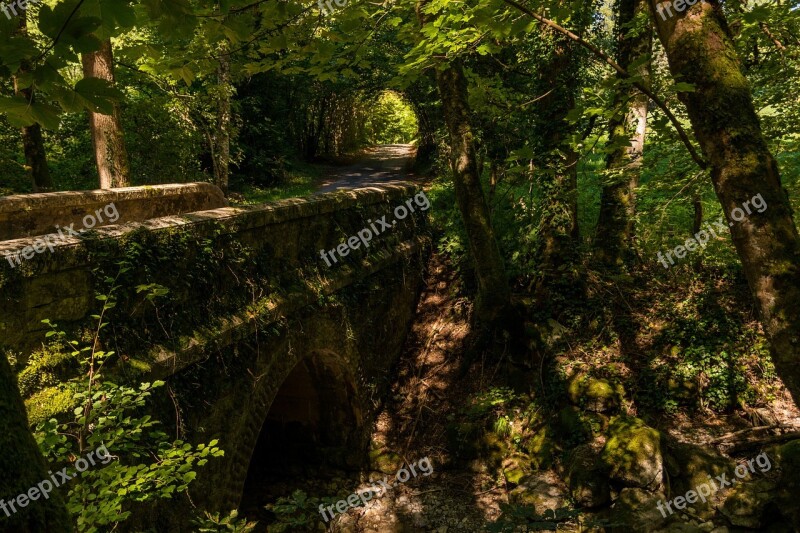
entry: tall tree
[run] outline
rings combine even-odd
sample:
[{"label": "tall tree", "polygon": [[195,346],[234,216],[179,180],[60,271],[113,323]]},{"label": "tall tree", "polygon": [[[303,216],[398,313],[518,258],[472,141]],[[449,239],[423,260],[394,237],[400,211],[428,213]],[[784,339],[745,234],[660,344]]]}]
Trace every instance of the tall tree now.
[{"label": "tall tree", "polygon": [[[52,181],[49,171],[43,140],[41,125],[37,122],[29,126],[23,126],[21,130],[26,167],[31,176],[33,192],[47,192],[53,189]],[[33,87],[24,87],[19,77],[29,74],[31,69],[28,60],[23,60],[18,71],[13,77],[15,94],[23,97],[32,105],[35,97]],[[27,36],[27,10],[20,10],[18,34],[22,36]]]},{"label": "tall tree", "polygon": [[[649,1],[659,38],[666,51],[671,73],[679,81],[692,84],[695,91],[678,94],[687,109],[694,132],[710,165],[714,188],[730,226],[730,231],[765,331],[770,341],[775,366],[796,404],[800,406],[800,305],[800,241],[787,194],[782,186],[777,164],[766,143],[754,106],[748,82],[743,74],[721,5],[717,3],[698,2],[682,12],[673,9],[670,1],[656,7],[655,0]],[[755,211],[738,221],[731,216],[759,194],[769,206],[761,213]]]},{"label": "tall tree", "polygon": [[476,318],[485,325],[497,326],[499,321],[506,318],[511,309],[510,294],[504,264],[492,226],[484,193],[481,186],[467,95],[467,84],[460,61],[454,60],[436,72],[436,77],[450,140],[452,169],[457,203],[463,219],[474,264],[478,283],[478,296],[476,300]]},{"label": "tall tree", "polygon": [[[120,105],[114,101],[111,115],[89,110],[90,125],[96,164],[99,176],[99,185],[101,189],[124,187],[130,184],[130,176],[128,157],[121,122]],[[100,49],[94,52],[82,54],[82,59],[84,79],[97,78],[113,84],[115,80],[114,75],[113,54],[111,40],[108,38],[103,40]]]},{"label": "tall tree", "polygon": [[575,97],[578,87],[575,81],[578,63],[576,49],[568,39],[552,31],[546,31],[545,36],[551,48],[541,73],[543,85],[557,88],[548,93],[536,103],[537,134],[542,138],[545,155],[537,160],[539,181],[543,194],[542,207],[543,213],[539,229],[538,265],[543,274],[537,286],[537,293],[540,298],[546,298],[549,282],[553,280],[558,267],[574,259],[579,229],[577,215],[577,170],[578,154],[569,142],[570,135],[575,129],[566,122],[567,113],[575,106]]},{"label": "tall tree", "polygon": [[[0,354],[0,451],[0,473],[0,529],[19,533],[54,532],[58,533],[72,531],[72,523],[63,501],[57,491],[50,492],[48,498],[42,497],[41,489],[36,487],[47,488],[42,482],[49,479],[48,468],[29,429],[25,407],[19,392],[12,369],[4,355]],[[52,483],[47,482],[53,489]]]},{"label": "tall tree", "polygon": [[[618,266],[631,257],[627,254],[632,249],[634,234],[635,193],[640,177],[647,121],[648,97],[626,82],[618,75],[618,88],[615,94],[615,105],[617,112],[609,122],[609,136],[613,151],[608,155],[606,163],[607,181],[602,188],[599,218],[596,233],[595,246],[598,259],[610,266]],[[618,40],[617,63],[648,86],[652,67],[650,56],[652,45],[652,31],[649,22],[644,27],[633,23],[647,13],[646,0],[619,0],[616,31]]]}]

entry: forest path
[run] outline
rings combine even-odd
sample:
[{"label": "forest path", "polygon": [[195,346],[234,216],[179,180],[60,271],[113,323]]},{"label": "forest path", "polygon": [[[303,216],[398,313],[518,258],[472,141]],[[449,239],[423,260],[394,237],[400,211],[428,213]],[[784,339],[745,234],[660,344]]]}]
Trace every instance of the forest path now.
[{"label": "forest path", "polygon": [[415,147],[407,144],[393,144],[391,145],[381,145],[369,148],[359,157],[357,162],[347,166],[333,169],[322,181],[316,194],[376,185],[384,185],[397,181],[415,181],[416,179],[411,172],[411,167],[415,153]]}]

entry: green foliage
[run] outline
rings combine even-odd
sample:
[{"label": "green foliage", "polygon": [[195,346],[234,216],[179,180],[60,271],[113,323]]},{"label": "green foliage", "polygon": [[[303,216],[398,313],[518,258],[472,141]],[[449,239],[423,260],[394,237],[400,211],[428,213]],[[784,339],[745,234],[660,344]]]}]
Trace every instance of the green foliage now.
[{"label": "green foliage", "polygon": [[[53,465],[62,465],[67,457],[74,460],[103,447],[109,451],[108,459],[84,472],[70,484],[67,505],[79,531],[100,531],[117,525],[130,517],[130,503],[174,498],[178,493],[185,491],[196,477],[198,469],[205,465],[210,458],[223,456],[217,440],[196,446],[168,436],[160,427],[160,423],[142,412],[154,390],[163,386],[165,382],[142,383],[137,388],[124,384],[117,384],[105,378],[103,370],[107,362],[115,356],[114,352],[102,350],[98,343],[99,332],[108,324],[105,317],[116,305],[113,295],[118,287],[112,284],[110,292],[96,297],[103,304],[99,315],[94,315],[98,324],[92,343],[84,346],[77,340],[68,340],[66,334],[48,321],[43,321],[52,328],[47,335],[55,338],[66,354],[77,359],[82,367],[81,377],[70,381],[66,386],[72,391],[73,419],[60,422],[54,418],[37,425],[35,435],[43,453]],[[156,286],[138,288],[157,296],[164,290]]]},{"label": "green foliage", "polygon": [[201,516],[195,518],[192,522],[196,529],[194,531],[201,533],[221,533],[225,532],[236,533],[248,533],[254,530],[257,524],[253,522],[249,522],[246,518],[238,516],[238,512],[234,509],[228,516],[222,516],[218,513],[205,513]]},{"label": "green foliage", "polygon": [[326,504],[334,503],[329,499],[323,500],[315,497],[311,497],[301,490],[296,490],[288,497],[281,497],[273,504],[267,504],[266,509],[276,515],[276,521],[268,526],[269,533],[289,533],[295,531],[305,531],[314,530],[316,526],[322,519],[318,509],[320,504]]},{"label": "green foliage", "polygon": [[377,98],[371,108],[366,124],[368,139],[371,144],[409,144],[417,134],[418,127],[416,118],[412,110],[396,92],[386,91]]}]

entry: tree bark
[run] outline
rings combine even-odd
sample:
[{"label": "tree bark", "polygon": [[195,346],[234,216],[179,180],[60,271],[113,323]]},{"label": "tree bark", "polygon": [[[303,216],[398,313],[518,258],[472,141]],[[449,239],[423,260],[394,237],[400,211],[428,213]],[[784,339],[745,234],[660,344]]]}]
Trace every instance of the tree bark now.
[{"label": "tree bark", "polygon": [[0,529],[22,533],[51,532],[69,532],[73,530],[71,519],[58,490],[51,492],[48,498],[39,497],[36,501],[29,501],[25,507],[19,505],[18,495],[27,494],[41,482],[49,479],[48,468],[29,429],[25,406],[20,396],[15,377],[6,357],[0,354],[0,451],[0,498]]},{"label": "tree bark", "polygon": [[542,216],[539,228],[539,243],[537,253],[537,263],[542,275],[536,284],[535,295],[540,302],[549,299],[549,288],[558,275],[558,267],[574,260],[579,236],[577,196],[577,151],[564,143],[574,128],[565,121],[567,114],[574,106],[576,86],[573,81],[577,71],[577,59],[571,42],[563,35],[552,33],[553,45],[548,62],[543,68],[542,79],[549,85],[560,89],[549,93],[536,103],[537,127],[543,140],[545,155],[535,165],[549,173],[539,173],[542,196]]},{"label": "tree bark", "polygon": [[[630,145],[617,147],[608,157],[606,163],[608,184],[603,185],[595,243],[597,259],[609,266],[620,266],[630,259],[634,236],[635,191],[638,186],[641,170],[647,120],[648,97],[632,86],[625,90],[619,90],[615,96],[615,103],[620,112],[609,121],[610,139],[612,143],[628,141]],[[648,9],[645,0],[620,0],[617,23],[618,41],[618,63],[633,76],[639,75],[649,87],[651,72],[651,61],[641,64],[636,71],[631,71],[631,65],[650,55],[652,46],[652,32],[648,29],[634,36],[627,26],[639,14]]]},{"label": "tree bark", "polygon": [[436,75],[451,146],[451,157],[457,203],[463,218],[478,283],[478,297],[476,301],[476,318],[484,324],[497,325],[497,321],[511,309],[510,295],[503,260],[494,234],[484,193],[481,186],[467,97],[467,85],[460,62],[455,60]]},{"label": "tree bark", "polygon": [[218,74],[217,117],[213,142],[215,146],[212,148],[215,179],[215,184],[227,195],[229,183],[230,153],[231,96],[232,90],[231,83],[230,60],[227,50],[226,45],[220,55],[218,61],[217,76]]},{"label": "tree bark", "polygon": [[[30,174],[32,182],[33,192],[46,192],[54,190],[47,162],[46,153],[44,146],[41,126],[36,122],[35,124],[21,128],[26,167]],[[21,95],[30,103],[34,103],[34,91],[30,88],[21,88],[17,76],[13,76],[15,95]],[[18,34],[27,35],[27,11],[21,10],[19,17],[19,25]],[[25,73],[31,70],[26,61],[20,68],[20,73]]]},{"label": "tree bark", "polygon": [[[103,189],[122,187],[130,185],[129,170],[129,164],[120,117],[121,116],[119,104],[114,103],[112,116],[89,111],[90,126],[99,178],[99,186]],[[114,84],[113,55],[110,38],[102,42],[100,50],[82,55],[83,74],[85,78],[100,78]]]},{"label": "tree bark", "polygon": [[[800,240],[786,191],[782,187],[777,164],[766,144],[754,106],[748,82],[744,76],[720,4],[697,2],[685,11],[662,17],[657,11],[655,0],[649,0],[659,37],[666,51],[671,72],[677,80],[694,84],[695,91],[678,95],[686,106],[696,136],[711,167],[711,178],[718,198],[728,221],[733,241],[771,346],[773,361],[777,371],[796,403],[800,406],[800,305]],[[768,207],[761,213],[754,209],[740,221],[733,220],[732,212],[760,194]],[[672,3],[665,2],[658,6],[663,10]]]}]

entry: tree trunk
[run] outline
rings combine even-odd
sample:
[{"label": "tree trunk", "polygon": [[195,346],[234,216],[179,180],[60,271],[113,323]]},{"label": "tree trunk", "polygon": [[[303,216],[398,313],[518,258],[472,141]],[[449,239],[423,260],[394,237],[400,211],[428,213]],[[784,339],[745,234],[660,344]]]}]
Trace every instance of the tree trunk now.
[{"label": "tree trunk", "polygon": [[[782,187],[776,162],[768,148],[755,110],[749,85],[743,74],[720,5],[700,2],[670,16],[658,15],[654,0],[650,0],[657,31],[667,53],[671,73],[677,80],[694,84],[695,91],[678,95],[686,106],[695,134],[710,165],[712,182],[730,226],[731,235],[772,349],[773,361],[779,375],[796,402],[800,406],[800,305],[800,240],[786,191]],[[760,194],[767,206],[761,213],[748,206],[751,199]],[[752,213],[737,222],[732,217],[733,209],[745,209],[745,201]]]},{"label": "tree trunk", "polygon": [[[51,492],[48,499],[43,497],[38,487],[48,488],[39,483],[49,479],[48,468],[29,429],[25,406],[20,396],[15,377],[6,357],[0,354],[0,451],[0,498],[0,529],[22,533],[51,532],[68,532],[73,530],[71,519],[58,490]],[[25,507],[20,506],[18,495],[27,495],[32,488],[38,491],[31,496],[37,495],[37,501],[21,500],[27,503]]]},{"label": "tree trunk", "polygon": [[477,160],[467,98],[467,86],[462,67],[459,61],[455,61],[437,73],[437,81],[442,101],[444,116],[450,139],[454,185],[458,206],[463,218],[478,283],[478,297],[476,303],[476,318],[484,324],[497,325],[497,321],[510,309],[510,295],[503,261],[492,227],[488,208],[479,178]]},{"label": "tree trunk", "polygon": [[[129,164],[120,117],[120,107],[116,102],[113,107],[113,115],[107,115],[89,111],[90,126],[99,178],[99,186],[103,189],[122,187],[128,186],[130,182],[129,175]],[[108,38],[102,44],[100,50],[82,55],[83,72],[85,78],[100,78],[114,84],[113,57],[111,42]]]},{"label": "tree trunk", "polygon": [[[44,147],[41,126],[37,123],[21,128],[26,166],[31,175],[33,192],[46,192],[54,190],[47,163],[46,152]],[[21,95],[31,104],[34,100],[34,91],[30,88],[21,88],[17,76],[13,76],[15,94]],[[19,25],[18,34],[25,35],[27,31],[27,11],[21,10],[19,17]],[[29,65],[25,61],[19,69],[20,73],[26,73],[30,71]]]},{"label": "tree trunk", "polygon": [[[629,252],[633,249],[635,202],[635,190],[638,186],[641,170],[647,118],[648,98],[633,86],[626,90],[617,91],[615,98],[619,111],[610,121],[609,126],[611,143],[628,141],[630,146],[620,146],[607,157],[606,165],[608,182],[603,186],[595,243],[597,259],[609,266],[620,266],[631,257]],[[651,73],[651,61],[642,64],[633,72],[629,66],[651,54],[652,32],[648,29],[634,36],[628,26],[637,15],[647,9],[646,1],[642,0],[620,0],[617,27],[619,44],[618,63],[631,74],[640,76],[648,87]]]},{"label": "tree trunk", "polygon": [[549,300],[549,288],[558,276],[558,267],[573,261],[576,253],[579,228],[577,216],[577,169],[578,155],[572,147],[565,144],[573,129],[565,120],[568,112],[574,107],[576,86],[573,81],[577,73],[577,57],[570,41],[559,34],[553,34],[553,48],[547,64],[543,69],[542,81],[551,86],[559,88],[538,101],[536,111],[539,133],[543,139],[545,156],[537,162],[542,198],[542,216],[539,227],[539,240],[536,260],[542,274],[536,284],[535,293],[538,301]]},{"label": "tree trunk", "polygon": [[230,67],[230,57],[227,53],[227,45],[221,51],[218,61],[217,76],[218,74],[217,117],[213,142],[215,146],[212,151],[213,157],[215,180],[215,184],[227,195],[229,183],[230,153],[231,98],[232,94]]}]

